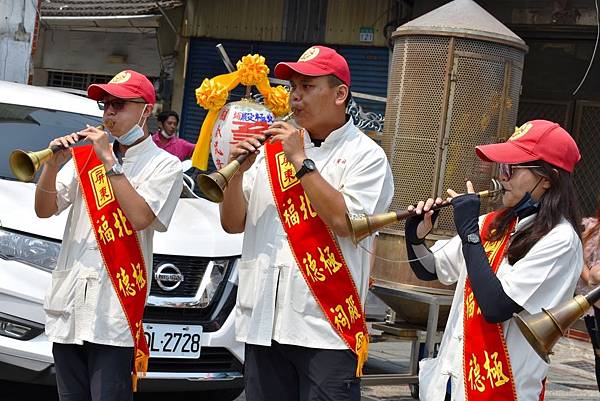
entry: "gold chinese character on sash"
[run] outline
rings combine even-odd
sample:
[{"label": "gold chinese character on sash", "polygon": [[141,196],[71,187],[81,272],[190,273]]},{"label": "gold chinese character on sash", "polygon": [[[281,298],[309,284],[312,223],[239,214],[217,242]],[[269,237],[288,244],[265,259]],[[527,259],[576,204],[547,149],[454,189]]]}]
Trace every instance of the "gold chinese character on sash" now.
[{"label": "gold chinese character on sash", "polygon": [[[467,317],[468,319],[472,318],[475,312],[475,301],[473,292],[471,291],[468,296],[467,299],[467,306],[466,304],[467,310]],[[477,309],[477,315],[481,315],[481,310],[478,306]]]},{"label": "gold chinese character on sash", "polygon": [[323,270],[317,268],[316,261],[310,253],[306,252],[306,258],[303,258],[302,263],[304,264],[306,273],[313,281],[321,281],[321,282],[325,280],[325,276],[323,274],[320,270]]},{"label": "gold chinese character on sash", "polygon": [[495,241],[486,241],[484,245],[484,250],[487,256],[489,261],[491,261],[495,259],[502,246],[503,240],[499,240]]},{"label": "gold chinese character on sash", "polygon": [[489,379],[492,388],[501,386],[505,384],[509,381],[509,378],[504,374],[503,369],[502,362],[497,360],[498,352],[491,353],[491,360],[487,351],[484,351],[486,360],[484,364],[484,367],[487,373],[486,378]]},{"label": "gold chinese character on sash", "polygon": [[313,218],[317,216],[317,212],[313,209],[309,199],[305,192],[304,195],[300,195],[301,204],[300,209],[303,213],[303,220],[307,220],[309,217]]},{"label": "gold chinese character on sash", "polygon": [[292,163],[288,161],[283,151],[276,155],[277,167],[278,175],[278,179],[282,192],[290,188],[300,182],[295,176],[296,172],[294,167]]},{"label": "gold chinese character on sash", "polygon": [[136,325],[136,331],[135,340],[136,340],[135,344],[138,344],[139,339],[141,334],[141,332],[143,325],[141,320],[137,322],[136,321],[135,327]]},{"label": "gold chinese character on sash", "polygon": [[300,219],[298,211],[295,210],[295,206],[291,199],[288,199],[287,202],[288,205],[283,214],[285,219],[285,221],[284,221],[288,228],[292,228],[291,227],[300,223]]},{"label": "gold chinese character on sash", "polygon": [[99,235],[99,239],[103,242],[104,246],[107,242],[110,242],[115,241],[115,238],[113,230],[109,225],[109,224],[104,215],[102,215],[101,219],[102,223],[99,222],[101,221],[97,221],[97,224],[99,224],[97,231]]},{"label": "gold chinese character on sash", "polygon": [[104,166],[103,165],[99,165],[88,172],[94,195],[96,206],[98,210],[110,203],[115,199],[113,192],[108,179],[106,178]]},{"label": "gold chinese character on sash", "polygon": [[355,302],[352,295],[346,299],[346,303],[348,307],[348,314],[352,323],[356,322],[355,321],[361,317],[361,314],[360,314],[358,309],[355,304]]},{"label": "gold chinese character on sash", "polygon": [[142,290],[146,285],[146,280],[144,279],[144,275],[139,262],[135,266],[132,262],[131,265],[133,270],[132,274],[139,290]]},{"label": "gold chinese character on sash", "polygon": [[338,262],[335,257],[335,254],[330,251],[329,246],[327,246],[323,251],[319,246],[318,249],[320,256],[320,261],[324,263],[325,268],[329,271],[330,275],[337,272],[342,266],[342,263]]},{"label": "gold chinese character on sash", "polygon": [[121,267],[120,269],[120,273],[117,273],[117,278],[119,282],[119,288],[122,293],[126,296],[136,296],[136,290],[133,283],[130,281],[130,277],[126,271]]},{"label": "gold chinese character on sash", "polygon": [[126,235],[129,236],[133,234],[132,230],[128,228],[127,224],[127,220],[125,216],[120,208],[117,208],[117,213],[113,212],[114,224],[115,228],[117,228],[119,232],[118,234],[119,238],[123,238],[125,234]]},{"label": "gold chinese character on sash", "polygon": [[350,329],[350,323],[346,313],[342,306],[338,304],[334,311],[334,308],[330,308],[330,312],[335,314],[337,311],[337,315],[334,316],[334,322],[336,326],[339,331],[343,331],[343,327],[344,328]]},{"label": "gold chinese character on sash", "polygon": [[476,356],[473,353],[469,363],[469,371],[468,380],[472,390],[476,390],[480,392],[484,392],[486,388],[481,375],[480,366],[477,362]]}]

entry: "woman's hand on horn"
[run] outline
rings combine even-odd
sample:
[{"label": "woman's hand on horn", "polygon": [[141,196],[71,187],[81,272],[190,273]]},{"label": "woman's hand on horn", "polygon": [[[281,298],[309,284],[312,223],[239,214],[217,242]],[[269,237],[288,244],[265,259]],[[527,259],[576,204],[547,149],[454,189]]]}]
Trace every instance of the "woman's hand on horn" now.
[{"label": "woman's hand on horn", "polygon": [[430,209],[435,205],[443,204],[443,199],[439,197],[435,199],[430,198],[426,201],[419,201],[416,206],[414,205],[409,205],[407,209],[409,211],[415,211],[417,216],[423,216],[422,220],[417,227],[416,234],[419,239],[425,238],[431,231],[433,227],[434,221],[432,217],[435,212]]},{"label": "woman's hand on horn", "polygon": [[468,235],[474,233],[479,233],[479,226],[478,222],[480,211],[480,197],[475,193],[473,185],[471,181],[467,180],[466,184],[467,188],[467,194],[459,194],[452,189],[448,189],[447,192],[449,196],[448,200],[452,203],[454,215],[454,220],[457,232],[463,241],[466,241]]}]

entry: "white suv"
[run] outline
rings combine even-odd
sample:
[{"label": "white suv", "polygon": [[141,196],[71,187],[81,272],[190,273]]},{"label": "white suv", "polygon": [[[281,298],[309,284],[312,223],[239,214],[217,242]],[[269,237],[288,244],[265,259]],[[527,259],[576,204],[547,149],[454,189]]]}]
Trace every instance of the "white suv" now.
[{"label": "white suv", "polygon": [[[242,390],[243,345],[235,341],[233,312],[237,288],[236,264],[241,252],[242,235],[229,235],[220,228],[218,206],[195,196],[188,190],[183,193],[167,232],[155,234],[152,284],[144,319],[151,350],[148,375],[140,384],[140,391],[211,391],[210,399],[234,399]],[[23,183],[15,180],[8,163],[10,152],[15,149],[36,150],[44,149],[52,138],[80,130],[87,124],[99,125],[102,115],[95,102],[83,97],[48,89],[0,81],[0,379],[55,385],[51,346],[44,333],[43,299],[60,249],[67,213],[47,219],[38,219],[33,210],[35,183]],[[196,333],[193,337],[186,340],[185,333]],[[194,181],[186,180],[189,187]]]}]

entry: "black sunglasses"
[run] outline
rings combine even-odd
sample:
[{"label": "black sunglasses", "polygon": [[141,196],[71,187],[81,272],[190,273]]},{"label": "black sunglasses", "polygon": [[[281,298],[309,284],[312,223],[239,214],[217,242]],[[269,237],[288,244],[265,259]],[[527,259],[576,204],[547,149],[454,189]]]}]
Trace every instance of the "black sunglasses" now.
[{"label": "black sunglasses", "polygon": [[117,100],[97,101],[98,106],[100,110],[105,110],[110,108],[111,106],[115,111],[119,111],[123,109],[126,103],[136,103],[145,104],[146,102],[142,100],[131,100],[115,99]]}]

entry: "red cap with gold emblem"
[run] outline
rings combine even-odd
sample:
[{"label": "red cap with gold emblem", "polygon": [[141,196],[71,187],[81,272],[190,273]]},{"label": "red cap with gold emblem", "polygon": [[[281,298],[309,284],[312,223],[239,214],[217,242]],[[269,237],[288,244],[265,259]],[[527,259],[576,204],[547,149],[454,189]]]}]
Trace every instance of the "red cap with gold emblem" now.
[{"label": "red cap with gold emblem", "polygon": [[113,77],[109,83],[105,84],[93,84],[88,87],[88,97],[94,100],[102,100],[107,93],[118,98],[125,99],[143,98],[147,104],[154,104],[156,101],[155,88],[145,75],[132,70],[124,70]]},{"label": "red cap with gold emblem", "polygon": [[289,79],[294,72],[304,75],[311,76],[316,76],[333,75],[340,79],[345,84],[349,87],[351,81],[349,68],[345,58],[334,50],[324,46],[313,46],[304,52],[297,62],[282,62],[277,64],[274,71],[276,77],[282,79]]},{"label": "red cap with gold emblem", "polygon": [[517,128],[512,136],[503,143],[476,146],[476,153],[484,161],[512,164],[518,164],[538,160],[542,160],[554,166],[572,173],[576,164],[581,158],[578,146],[568,132],[558,124],[547,120],[532,120]]}]

